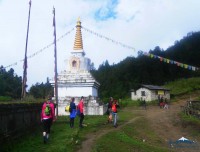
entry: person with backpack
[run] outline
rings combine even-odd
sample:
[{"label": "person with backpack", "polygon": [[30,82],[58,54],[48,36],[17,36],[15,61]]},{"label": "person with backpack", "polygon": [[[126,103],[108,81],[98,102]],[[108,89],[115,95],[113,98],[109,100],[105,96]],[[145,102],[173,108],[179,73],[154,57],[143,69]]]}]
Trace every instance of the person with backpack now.
[{"label": "person with backpack", "polygon": [[73,97],[71,100],[69,109],[70,115],[70,128],[74,128],[74,120],[76,116],[76,106],[74,102],[75,98]]},{"label": "person with backpack", "polygon": [[84,97],[82,96],[80,101],[79,102],[78,106],[77,107],[77,113],[81,113],[80,114],[76,114],[79,115],[80,118],[79,125],[80,128],[83,128],[84,112]]},{"label": "person with backpack", "polygon": [[41,120],[43,125],[43,140],[46,145],[48,138],[49,140],[50,131],[51,125],[52,127],[52,122],[55,121],[55,117],[54,104],[52,101],[52,99],[50,95],[47,100],[47,101],[44,102],[42,106],[41,116]]},{"label": "person with backpack", "polygon": [[112,121],[112,112],[111,108],[112,108],[113,99],[114,98],[110,97],[110,101],[108,103],[107,112],[108,116],[108,120],[107,123],[111,123]]},{"label": "person with backpack", "polygon": [[115,128],[118,126],[117,121],[117,116],[118,118],[117,113],[117,108],[119,108],[119,105],[117,100],[114,100],[112,103],[112,108],[111,106],[112,114],[113,124]]}]

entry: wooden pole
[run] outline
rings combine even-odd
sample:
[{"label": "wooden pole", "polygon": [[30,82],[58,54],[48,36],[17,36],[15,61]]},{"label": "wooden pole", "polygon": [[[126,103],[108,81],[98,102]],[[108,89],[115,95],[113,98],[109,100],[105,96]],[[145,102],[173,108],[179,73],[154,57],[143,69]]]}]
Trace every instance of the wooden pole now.
[{"label": "wooden pole", "polygon": [[25,97],[26,95],[26,89],[27,75],[27,51],[28,41],[29,27],[30,18],[31,4],[31,0],[29,2],[29,10],[28,19],[27,32],[26,39],[25,52],[24,63],[23,67],[24,71],[23,69],[23,75],[22,88],[21,99]]},{"label": "wooden pole", "polygon": [[55,84],[54,92],[56,103],[56,116],[58,116],[58,92],[57,77],[57,52],[56,37],[56,29],[55,14],[55,9],[53,6],[53,19],[54,33],[54,54],[55,62],[54,67],[55,65],[54,70],[55,74],[54,78]]}]

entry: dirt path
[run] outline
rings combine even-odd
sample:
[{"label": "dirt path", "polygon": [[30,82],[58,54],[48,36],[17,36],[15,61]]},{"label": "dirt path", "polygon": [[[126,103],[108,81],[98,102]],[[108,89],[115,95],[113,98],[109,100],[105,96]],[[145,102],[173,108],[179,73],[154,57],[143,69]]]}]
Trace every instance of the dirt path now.
[{"label": "dirt path", "polygon": [[[150,122],[151,126],[163,141],[165,141],[168,146],[170,146],[168,144],[169,140],[176,141],[182,137],[184,137],[190,140],[191,140],[195,141],[199,143],[200,139],[199,137],[195,139],[191,135],[186,128],[183,127],[178,116],[178,115],[181,110],[181,106],[184,106],[186,102],[185,101],[187,100],[180,100],[180,101],[171,105],[170,105],[169,109],[161,109],[157,107],[151,107],[149,108],[151,109],[147,110],[146,115],[147,118]],[[184,148],[186,149],[180,148],[177,149],[171,148],[177,152],[193,152],[200,151],[193,148]]]},{"label": "dirt path", "polygon": [[98,132],[88,134],[86,137],[87,140],[83,141],[81,146],[82,148],[77,152],[90,152],[93,144],[94,144],[96,139],[98,139],[109,132],[116,130],[118,130],[122,127],[128,124],[128,123],[132,123],[133,122],[139,118],[141,117],[136,117],[132,119],[122,125],[121,125],[116,128],[110,127],[112,128],[96,131]]},{"label": "dirt path", "polygon": [[169,109],[161,109],[157,107],[151,107],[149,108],[151,109],[147,110],[146,115],[147,118],[150,122],[152,128],[154,128],[154,129],[161,138],[167,142],[169,139],[176,140],[182,137],[183,136],[187,136],[181,128],[179,121],[178,114],[180,111],[180,104],[170,105]]},{"label": "dirt path", "polygon": [[[106,128],[103,130],[98,131],[95,133],[88,134],[86,137],[86,140],[82,142],[81,149],[77,152],[90,152],[91,150],[92,145],[94,145],[96,140],[107,133],[114,130],[119,129],[124,126],[128,124],[133,122],[139,118],[144,117],[148,120],[151,126],[160,138],[161,138],[167,145],[169,140],[175,141],[183,137],[197,141],[200,141],[200,139],[193,139],[190,135],[186,130],[186,129],[181,126],[180,121],[178,115],[181,109],[181,106],[184,105],[186,100],[180,100],[180,101],[176,103],[169,106],[169,109],[161,109],[157,106],[149,106],[146,111],[139,109],[136,111],[139,111],[139,115],[144,115],[142,116],[135,117],[117,128]],[[182,152],[187,151],[194,151],[196,150],[188,149],[178,149],[177,152],[180,151]],[[134,112],[136,109],[133,109]]]}]

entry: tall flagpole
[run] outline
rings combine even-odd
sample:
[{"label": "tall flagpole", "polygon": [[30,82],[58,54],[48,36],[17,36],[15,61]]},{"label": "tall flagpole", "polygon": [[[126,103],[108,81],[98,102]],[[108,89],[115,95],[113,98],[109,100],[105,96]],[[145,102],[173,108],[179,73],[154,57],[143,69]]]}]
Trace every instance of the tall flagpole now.
[{"label": "tall flagpole", "polygon": [[24,98],[26,95],[26,89],[27,75],[27,51],[28,41],[29,27],[30,18],[31,4],[31,0],[29,2],[29,13],[28,18],[27,33],[26,38],[25,53],[24,61],[23,70],[24,68],[23,74],[22,89],[21,98]]},{"label": "tall flagpole", "polygon": [[57,78],[57,53],[56,38],[56,29],[55,14],[55,9],[53,6],[53,19],[54,33],[54,52],[55,62],[54,67],[55,65],[54,70],[55,74],[54,78],[55,84],[54,92],[56,103],[56,116],[58,116],[58,93]]}]

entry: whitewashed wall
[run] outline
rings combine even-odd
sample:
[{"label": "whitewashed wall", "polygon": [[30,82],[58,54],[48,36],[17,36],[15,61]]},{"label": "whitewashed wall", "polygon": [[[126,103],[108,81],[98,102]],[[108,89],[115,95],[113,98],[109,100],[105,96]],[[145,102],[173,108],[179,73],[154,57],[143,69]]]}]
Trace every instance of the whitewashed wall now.
[{"label": "whitewashed wall", "polygon": [[[140,100],[141,98],[146,100],[147,101],[151,101],[152,99],[151,95],[151,91],[145,88],[141,88],[137,90],[136,93],[136,94],[133,92],[131,92],[131,99],[134,100]],[[141,92],[144,91],[145,91],[145,96],[142,96]]]},{"label": "whitewashed wall", "polygon": [[80,96],[78,97],[85,96],[92,96],[96,97],[98,96],[98,92],[96,88],[92,87],[69,87],[65,86],[63,87],[58,87],[58,95],[59,97],[74,96]]},{"label": "whitewashed wall", "polygon": [[[141,88],[137,90],[136,93],[136,95],[134,91],[131,92],[131,99],[134,100],[140,100],[142,97],[143,101],[145,98],[145,101],[150,101],[159,99],[158,98],[157,91],[153,90],[150,90],[146,88]],[[164,99],[167,98],[165,99],[170,100],[170,93],[169,91],[165,91],[165,95],[162,95]],[[142,96],[141,92],[144,91],[145,91],[145,96]]]}]

